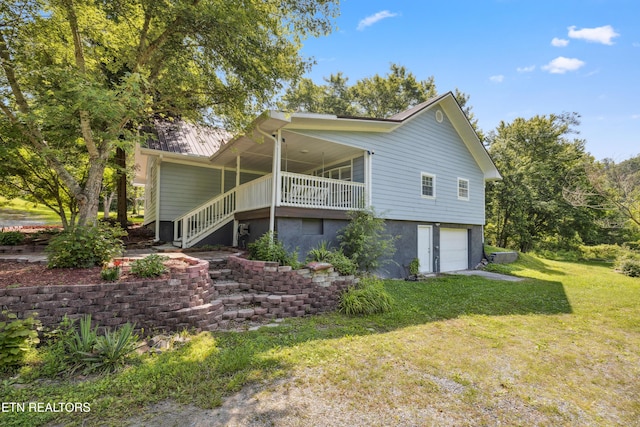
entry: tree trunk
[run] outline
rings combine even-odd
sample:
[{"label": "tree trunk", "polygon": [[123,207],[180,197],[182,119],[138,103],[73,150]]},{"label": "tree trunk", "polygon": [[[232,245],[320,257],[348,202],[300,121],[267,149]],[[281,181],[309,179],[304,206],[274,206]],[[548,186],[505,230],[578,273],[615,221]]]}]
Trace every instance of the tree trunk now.
[{"label": "tree trunk", "polygon": [[117,193],[117,220],[123,230],[127,230],[127,186],[126,163],[126,154],[123,148],[118,147],[116,150],[116,164],[118,168]]},{"label": "tree trunk", "polygon": [[111,192],[107,195],[109,196],[105,195],[103,198],[104,214],[104,219],[108,219],[110,216],[110,208],[114,198],[116,196],[116,192]]}]

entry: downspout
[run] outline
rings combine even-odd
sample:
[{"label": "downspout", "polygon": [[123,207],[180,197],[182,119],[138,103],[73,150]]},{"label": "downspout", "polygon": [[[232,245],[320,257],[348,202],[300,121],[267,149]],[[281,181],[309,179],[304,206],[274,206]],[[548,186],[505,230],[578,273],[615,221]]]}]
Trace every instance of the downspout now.
[{"label": "downspout", "polygon": [[268,138],[273,139],[274,143],[273,159],[272,168],[272,196],[270,209],[269,226],[269,231],[273,233],[275,230],[275,210],[276,206],[277,190],[279,182],[279,174],[277,173],[279,169],[280,145],[277,137],[270,135],[262,130],[259,126],[255,126],[259,133]]}]

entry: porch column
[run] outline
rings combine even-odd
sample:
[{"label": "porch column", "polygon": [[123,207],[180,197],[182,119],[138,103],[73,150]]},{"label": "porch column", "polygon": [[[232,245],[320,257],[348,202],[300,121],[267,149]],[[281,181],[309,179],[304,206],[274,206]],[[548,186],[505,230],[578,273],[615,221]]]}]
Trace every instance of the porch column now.
[{"label": "porch column", "polygon": [[240,180],[240,169],[241,159],[239,155],[238,155],[236,159],[236,182],[235,184],[236,188],[239,187],[241,181]]},{"label": "porch column", "polygon": [[[236,211],[238,208],[238,196],[237,189],[240,184],[240,156],[238,155],[236,159],[236,166],[235,189],[236,190],[235,197],[235,205]],[[238,247],[238,232],[239,222],[234,219],[233,239],[232,244],[234,247]]]},{"label": "porch column", "polygon": [[365,207],[367,208],[371,207],[372,199],[372,164],[374,152],[367,150],[365,153]]},{"label": "porch column", "polygon": [[277,134],[274,138],[274,145],[272,169],[272,198],[270,210],[269,227],[269,231],[274,232],[275,230],[275,209],[279,202],[278,197],[280,192],[279,189],[281,159],[280,131],[278,130]]}]

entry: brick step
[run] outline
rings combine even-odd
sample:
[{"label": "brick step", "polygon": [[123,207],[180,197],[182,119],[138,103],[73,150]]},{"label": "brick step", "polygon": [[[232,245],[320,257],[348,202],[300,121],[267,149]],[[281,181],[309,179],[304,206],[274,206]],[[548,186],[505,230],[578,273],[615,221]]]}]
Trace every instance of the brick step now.
[{"label": "brick step", "polygon": [[232,277],[232,270],[224,268],[220,269],[219,268],[213,269],[212,269],[210,265],[209,273],[209,277],[213,280],[219,280],[228,279]]},{"label": "brick step", "polygon": [[221,280],[212,282],[212,288],[216,291],[221,295],[224,295],[236,293],[245,293],[251,291],[251,286],[247,284],[233,281]]}]

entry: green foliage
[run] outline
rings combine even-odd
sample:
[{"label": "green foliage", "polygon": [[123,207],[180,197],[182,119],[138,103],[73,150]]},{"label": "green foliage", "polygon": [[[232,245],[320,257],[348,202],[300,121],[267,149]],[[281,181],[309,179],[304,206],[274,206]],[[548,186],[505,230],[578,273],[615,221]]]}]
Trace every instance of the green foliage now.
[{"label": "green foliage", "polygon": [[[577,114],[563,114],[561,115],[537,116],[526,120],[519,117],[509,124],[502,122],[490,139],[489,151],[503,179],[487,183],[487,238],[492,244],[525,252],[535,249],[554,250],[548,247],[538,247],[546,238],[555,238],[559,244],[570,243],[578,236],[580,242],[597,242],[600,231],[596,221],[602,214],[586,207],[573,206],[564,197],[567,181],[586,183],[587,179],[583,165],[590,160],[584,150],[584,141],[570,138],[574,127],[579,124]],[[560,247],[565,251],[572,248]]]},{"label": "green foliage", "polygon": [[409,271],[411,275],[416,276],[420,273],[420,262],[418,258],[415,258],[410,262],[409,267]]},{"label": "green foliage", "polygon": [[114,257],[123,254],[123,243],[121,239],[127,233],[117,226],[111,226],[107,224],[98,223],[94,226],[79,226],[63,232],[51,239],[46,249],[48,256],[48,268],[86,268],[105,264]]},{"label": "green foliage", "polygon": [[126,364],[131,353],[136,349],[138,338],[134,333],[134,327],[129,323],[128,323],[113,331],[107,329],[103,335],[98,335],[90,352],[80,352],[82,360],[86,367],[86,371],[103,373],[114,372]]},{"label": "green foliage", "polygon": [[119,279],[121,271],[120,272],[120,267],[116,266],[112,267],[103,267],[100,274],[101,274],[101,278],[106,281],[112,281],[110,282],[116,281]]},{"label": "green foliage", "polygon": [[365,272],[370,273],[378,270],[392,258],[395,252],[395,242],[398,238],[387,234],[384,219],[377,217],[373,209],[368,210],[352,211],[348,213],[350,220],[349,224],[340,231],[338,237],[343,253],[355,262],[359,270]]},{"label": "green foliage", "polygon": [[615,263],[615,270],[627,276],[632,277],[640,277],[640,254],[635,252],[627,251],[621,254],[620,254]]},{"label": "green foliage", "polygon": [[80,319],[79,326],[76,330],[73,321],[65,317],[58,328],[49,335],[50,343],[44,348],[43,365],[40,373],[45,376],[55,376],[62,373],[71,374],[80,371],[87,373],[96,372],[101,373],[112,372],[125,365],[129,357],[136,347],[138,338],[133,332],[133,326],[128,323],[112,331],[107,329],[103,335],[98,334],[98,325],[92,327],[91,315],[86,315]]},{"label": "green foliage", "polygon": [[10,152],[0,156],[16,160],[11,166],[18,174],[0,172],[0,182],[6,177],[6,186],[22,185],[36,199],[59,211],[62,203],[75,208],[68,225],[87,225],[95,220],[105,167],[116,147],[132,151],[140,123],[148,123],[158,117],[180,117],[187,120],[204,122],[206,114],[238,127],[244,125],[256,110],[262,110],[285,85],[303,75],[312,63],[299,53],[304,38],[328,34],[333,28],[332,20],[338,13],[337,0],[284,0],[276,2],[257,0],[218,3],[178,0],[164,3],[123,0],[81,3],[52,1],[3,2],[0,11],[3,28],[0,47],[3,56],[1,78],[5,103],[0,115],[1,152],[11,142]]},{"label": "green foliage", "polygon": [[339,274],[344,275],[354,275],[357,271],[357,267],[353,260],[349,258],[340,250],[332,250],[328,247],[328,243],[326,241],[322,241],[317,247],[312,249],[308,252],[306,262],[323,262],[330,263]]},{"label": "green foliage", "polygon": [[355,275],[357,272],[357,266],[355,262],[344,254],[341,250],[337,250],[330,253],[327,258],[326,262],[330,263],[339,274],[344,275]]},{"label": "green foliage", "polygon": [[74,324],[74,320],[69,318],[65,315],[63,319],[55,329],[45,334],[44,346],[40,348],[42,355],[42,364],[39,372],[42,376],[49,377],[54,377],[65,372],[72,372],[73,359],[73,355],[70,351],[72,341],[74,341],[76,332]]},{"label": "green foliage", "polygon": [[270,232],[267,232],[254,242],[247,245],[250,259],[263,261],[278,262],[284,266],[291,266],[295,268],[299,266],[296,253],[294,252],[287,252],[282,242],[278,240],[274,233]]},{"label": "green foliage", "polygon": [[308,252],[306,260],[308,262],[329,262],[328,259],[332,252],[328,245],[328,242],[323,240],[317,247],[313,248]]},{"label": "green foliage", "polygon": [[621,255],[626,252],[626,249],[620,246],[616,245],[604,244],[593,246],[580,245],[579,249],[580,253],[582,259],[587,260],[598,260],[612,262],[618,258]]},{"label": "green foliage", "polygon": [[0,245],[6,245],[10,246],[19,245],[23,243],[25,238],[23,234],[17,231],[11,231],[7,232],[0,232]]},{"label": "green foliage", "polygon": [[372,277],[368,277],[360,280],[357,286],[350,288],[340,296],[339,311],[349,316],[366,315],[388,312],[392,307],[392,299],[390,295],[384,288],[384,283],[379,279]]},{"label": "green foliage", "polygon": [[131,270],[131,273],[139,277],[147,278],[160,276],[166,272],[168,268],[164,265],[164,261],[168,260],[168,257],[155,254],[151,254],[143,258],[132,262],[130,266]]},{"label": "green foliage", "polygon": [[0,321],[0,370],[4,370],[9,367],[21,365],[26,355],[35,348],[35,345],[39,342],[37,329],[40,327],[40,322],[32,316],[25,319],[17,319],[16,315],[7,311],[2,311],[2,316],[5,320]]},{"label": "green foliage", "polygon": [[640,277],[640,259],[626,258],[618,261],[617,268],[621,273],[626,275],[630,277]]}]

